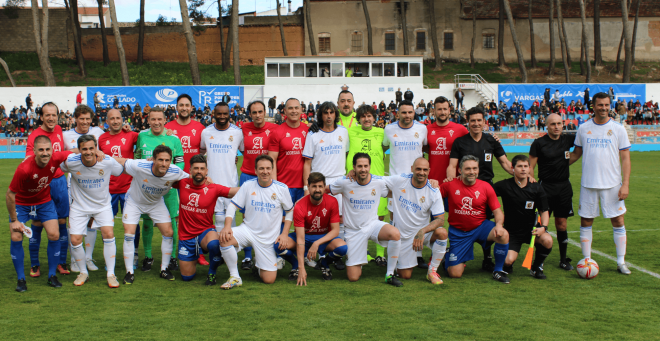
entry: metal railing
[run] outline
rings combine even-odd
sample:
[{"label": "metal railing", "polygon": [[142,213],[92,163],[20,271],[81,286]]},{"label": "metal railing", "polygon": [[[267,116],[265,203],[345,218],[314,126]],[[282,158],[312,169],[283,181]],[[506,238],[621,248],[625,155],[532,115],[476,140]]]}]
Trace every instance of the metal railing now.
[{"label": "metal railing", "polygon": [[462,88],[459,84],[470,84],[471,86],[463,89],[473,89],[489,100],[494,100],[495,91],[488,83],[483,77],[478,74],[456,74],[454,78],[454,83],[455,89]]},{"label": "metal railing", "polygon": [[0,153],[21,152],[25,152],[27,143],[27,137],[5,137],[0,139]]}]

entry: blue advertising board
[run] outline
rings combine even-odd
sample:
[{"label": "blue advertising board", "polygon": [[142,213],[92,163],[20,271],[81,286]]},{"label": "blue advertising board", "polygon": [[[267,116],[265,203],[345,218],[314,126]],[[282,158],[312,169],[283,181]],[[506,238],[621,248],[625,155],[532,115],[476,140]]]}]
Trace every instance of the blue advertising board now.
[{"label": "blue advertising board", "polygon": [[544,97],[544,92],[546,88],[550,88],[550,97],[554,96],[555,91],[558,90],[560,97],[564,99],[567,104],[574,100],[577,104],[578,99],[584,103],[584,97],[585,89],[589,87],[590,97],[599,92],[603,92],[607,93],[610,87],[612,87],[615,95],[615,101],[621,98],[627,102],[632,99],[634,103],[638,98],[642,104],[646,99],[646,84],[519,84],[515,85],[503,84],[498,85],[498,102],[502,101],[510,107],[513,102],[522,102],[526,109],[530,107],[534,100],[542,101]]},{"label": "blue advertising board", "polygon": [[239,86],[130,86],[126,87],[87,87],[87,102],[90,107],[94,108],[94,97],[97,93],[101,107],[112,106],[115,96],[118,98],[120,107],[127,104],[133,108],[137,102],[142,108],[148,103],[151,107],[158,106],[165,107],[169,105],[176,105],[176,100],[179,95],[184,94],[190,95],[193,101],[192,105],[196,107],[203,107],[208,104],[212,108],[217,103],[221,101],[223,96],[228,93],[231,99],[230,108],[238,104],[243,105],[243,87]]}]

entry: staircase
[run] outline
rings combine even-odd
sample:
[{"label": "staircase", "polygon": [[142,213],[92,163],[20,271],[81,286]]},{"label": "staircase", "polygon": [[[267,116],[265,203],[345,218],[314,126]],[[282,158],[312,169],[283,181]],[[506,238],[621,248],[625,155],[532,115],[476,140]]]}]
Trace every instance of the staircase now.
[{"label": "staircase", "polygon": [[495,100],[496,91],[478,74],[456,74],[454,78],[454,91],[457,91],[459,88],[465,92],[467,90],[474,90],[480,97],[483,102],[490,102],[491,100]]}]

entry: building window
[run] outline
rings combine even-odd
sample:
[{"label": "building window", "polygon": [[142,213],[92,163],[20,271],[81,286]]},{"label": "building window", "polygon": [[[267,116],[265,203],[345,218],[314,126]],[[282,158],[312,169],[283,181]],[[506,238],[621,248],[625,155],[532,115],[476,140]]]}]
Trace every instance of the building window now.
[{"label": "building window", "polygon": [[330,39],[330,37],[319,37],[319,52],[323,53],[327,53],[331,52]]},{"label": "building window", "polygon": [[494,49],[495,47],[495,35],[493,35],[487,34],[489,35],[484,34],[483,37],[483,48],[486,49]]},{"label": "building window", "polygon": [[395,34],[393,33],[385,33],[385,50],[388,51],[395,51]]},{"label": "building window", "polygon": [[363,33],[356,31],[352,33],[351,38],[351,51],[354,52],[359,52],[363,50],[362,38],[362,34]]},{"label": "building window", "polygon": [[444,50],[453,50],[453,32],[444,32]]},{"label": "building window", "polygon": [[416,34],[416,50],[426,50],[426,32],[424,31],[417,31]]}]

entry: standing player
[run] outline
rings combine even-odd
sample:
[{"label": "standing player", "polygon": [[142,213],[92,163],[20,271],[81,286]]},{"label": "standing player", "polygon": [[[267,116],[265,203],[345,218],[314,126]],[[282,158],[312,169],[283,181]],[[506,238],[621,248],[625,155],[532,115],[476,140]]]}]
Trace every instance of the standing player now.
[{"label": "standing player", "polygon": [[64,163],[60,166],[63,171],[71,174],[71,197],[72,201],[69,220],[71,238],[72,256],[79,268],[80,274],[74,282],[77,287],[86,283],[89,277],[85,252],[81,240],[88,230],[87,226],[90,219],[94,219],[94,224],[100,227],[104,244],[104,257],[107,269],[107,279],[109,287],[114,288],[120,287],[115,274],[116,245],[114,235],[114,217],[111,213],[111,197],[109,190],[111,176],[118,176],[122,174],[123,168],[119,163],[107,155],[103,160],[97,161],[97,141],[93,135],[83,135],[78,138],[77,147],[81,154],[70,155]]},{"label": "standing player", "polygon": [[[484,249],[495,243],[494,252],[495,263],[492,275],[495,280],[507,284],[511,282],[503,270],[503,266],[508,253],[509,234],[503,227],[504,217],[494,190],[490,184],[478,179],[480,158],[470,155],[465,155],[460,162],[460,177],[442,184],[440,188],[442,196],[448,198],[449,214],[449,226],[448,235],[451,246],[448,256],[445,260],[445,268],[451,278],[460,278],[464,271],[465,263],[473,259],[473,246],[475,242],[481,244]],[[495,217],[495,222],[486,219],[486,210],[488,206]]]},{"label": "standing player", "polygon": [[27,157],[18,167],[9,186],[6,196],[6,203],[10,221],[11,239],[10,251],[13,264],[17,274],[18,280],[16,291],[23,292],[27,290],[24,272],[24,252],[22,242],[24,234],[30,234],[24,224],[31,219],[39,220],[41,226],[46,229],[47,236],[49,241],[47,249],[48,261],[48,284],[53,287],[62,287],[56,276],[56,270],[60,259],[58,254],[61,252],[56,208],[50,196],[51,187],[49,185],[61,163],[67,158],[70,152],[53,152],[51,141],[47,136],[37,136],[33,141],[33,155]]},{"label": "standing player", "polygon": [[591,259],[592,226],[594,218],[599,216],[598,204],[599,200],[604,218],[610,218],[613,228],[613,236],[616,247],[617,261],[617,271],[628,276],[631,272],[625,264],[626,244],[626,233],[624,223],[624,217],[626,210],[624,200],[628,197],[631,166],[630,151],[631,145],[625,128],[609,117],[610,99],[606,93],[598,93],[593,96],[594,118],[580,126],[576,135],[574,155],[570,156],[572,163],[582,156],[582,172],[579,209],[578,213],[581,218],[580,238],[583,256]]},{"label": "standing player", "polygon": [[[277,262],[274,244],[285,240],[291,224],[293,204],[289,190],[285,184],[271,179],[274,163],[269,155],[261,155],[256,158],[255,165],[255,171],[258,175],[257,179],[247,181],[236,194],[232,200],[232,204],[227,211],[224,228],[220,232],[221,251],[230,273],[230,278],[221,287],[226,290],[243,285],[239,274],[237,264],[238,258],[236,253],[246,246],[253,246],[256,258],[256,267],[260,276],[264,283],[273,284],[277,275]],[[244,219],[242,224],[235,228],[230,227],[237,208],[244,212]],[[280,235],[281,227],[282,211],[285,211],[285,225],[283,231]]]},{"label": "standing player", "polygon": [[560,254],[560,260],[559,267],[565,270],[573,270],[571,259],[567,257],[568,234],[567,229],[567,218],[573,216],[573,191],[571,186],[569,165],[570,161],[570,150],[574,147],[575,135],[562,134],[563,124],[561,117],[556,114],[552,114],[547,117],[547,134],[535,140],[530,147],[530,175],[533,179],[534,168],[538,163],[538,178],[546,194],[549,207],[549,213],[554,215]]},{"label": "standing player", "polygon": [[[542,268],[543,263],[551,251],[553,242],[552,238],[547,232],[547,225],[549,221],[548,202],[545,192],[541,184],[528,180],[530,170],[528,157],[524,155],[517,155],[512,160],[514,177],[494,183],[493,187],[497,195],[502,197],[505,218],[504,227],[509,233],[509,249],[503,270],[508,274],[513,273],[513,265],[519,254],[522,244],[530,244],[532,235],[535,235],[536,256],[530,270],[532,276],[539,279],[545,279]],[[541,217],[541,226],[534,228],[537,218],[537,210]]]},{"label": "standing player", "polygon": [[[463,125],[449,121],[450,109],[450,103],[447,98],[440,96],[435,99],[434,106],[435,122],[427,126],[427,134],[428,150],[430,167],[429,178],[437,181],[442,182],[447,178],[446,174],[450,159],[450,152],[456,139],[468,134],[467,130]],[[445,211],[448,210],[445,197]]]}]

